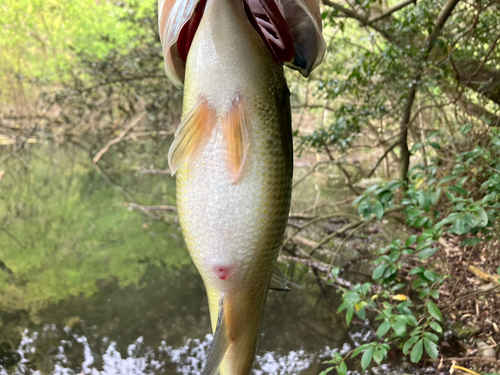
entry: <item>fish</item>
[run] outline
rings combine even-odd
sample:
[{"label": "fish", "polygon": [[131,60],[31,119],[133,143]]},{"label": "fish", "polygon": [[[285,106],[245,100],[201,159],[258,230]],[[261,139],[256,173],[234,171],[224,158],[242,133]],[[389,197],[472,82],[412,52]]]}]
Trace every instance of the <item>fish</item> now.
[{"label": "fish", "polygon": [[175,86],[184,89],[182,119],[176,131],[168,155],[170,170],[176,177],[176,201],[181,229],[190,255],[203,280],[207,292],[213,336],[212,346],[202,373],[206,375],[245,375],[250,373],[255,356],[264,307],[269,289],[287,290],[285,277],[276,265],[287,222],[291,199],[293,167],[293,149],[289,92],[283,70],[283,63],[299,71],[306,77],[321,63],[326,47],[322,35],[320,9],[317,0],[159,0],[159,28],[165,62],[166,73]]}]

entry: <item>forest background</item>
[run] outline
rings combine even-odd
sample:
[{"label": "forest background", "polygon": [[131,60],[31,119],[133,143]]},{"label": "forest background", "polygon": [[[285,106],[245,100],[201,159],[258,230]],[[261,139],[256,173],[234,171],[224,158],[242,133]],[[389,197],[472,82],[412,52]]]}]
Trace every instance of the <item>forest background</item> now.
[{"label": "forest background", "polygon": [[[296,163],[310,168],[303,174],[295,177],[295,186],[311,175],[320,181],[333,172],[341,176],[347,193],[341,203],[318,199],[311,208],[292,213],[282,254],[310,266],[323,284],[338,288],[343,302],[339,309],[349,323],[354,319],[377,321],[376,339],[343,356],[333,356],[329,370],[347,374],[347,359],[360,357],[362,369],[387,361],[401,353],[411,362],[441,370],[484,373],[496,371],[500,336],[500,261],[499,241],[500,179],[500,2],[492,0],[402,1],[322,0],[322,14],[327,51],[323,64],[306,81],[294,72],[286,71],[291,93]],[[8,161],[21,158],[33,143],[54,147],[70,143],[86,151],[101,176],[107,180],[112,167],[106,160],[108,150],[126,143],[139,143],[149,138],[170,140],[180,120],[182,92],[174,88],[165,77],[158,33],[156,1],[6,0],[0,6],[0,148],[0,181],[9,172]],[[376,230],[388,242],[371,252],[345,261],[338,255],[351,239],[368,230]],[[369,262],[373,271],[366,283],[348,284],[343,277],[344,271],[355,262]],[[325,235],[324,229],[330,220],[340,217],[345,221],[339,229]],[[153,208],[168,215],[175,214],[171,204]],[[137,206],[143,213],[150,214],[152,207]],[[455,338],[451,345],[448,332]]]}]

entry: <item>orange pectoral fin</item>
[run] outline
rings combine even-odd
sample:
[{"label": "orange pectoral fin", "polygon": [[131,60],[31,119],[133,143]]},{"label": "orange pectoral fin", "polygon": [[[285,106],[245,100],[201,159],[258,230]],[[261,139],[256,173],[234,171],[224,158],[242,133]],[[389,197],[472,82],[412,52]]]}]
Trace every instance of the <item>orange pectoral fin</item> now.
[{"label": "orange pectoral fin", "polygon": [[200,150],[207,142],[217,121],[215,111],[210,107],[206,98],[201,95],[195,105],[182,121],[175,133],[173,142],[170,148],[168,157],[169,167],[173,176],[180,166],[188,161],[189,157],[195,152]]},{"label": "orange pectoral fin", "polygon": [[244,110],[244,104],[239,96],[234,100],[232,108],[222,121],[223,125],[223,132],[226,143],[227,151],[227,159],[228,167],[233,179],[233,183],[236,183],[241,176],[242,171],[246,158],[249,144],[248,137],[247,125]]}]

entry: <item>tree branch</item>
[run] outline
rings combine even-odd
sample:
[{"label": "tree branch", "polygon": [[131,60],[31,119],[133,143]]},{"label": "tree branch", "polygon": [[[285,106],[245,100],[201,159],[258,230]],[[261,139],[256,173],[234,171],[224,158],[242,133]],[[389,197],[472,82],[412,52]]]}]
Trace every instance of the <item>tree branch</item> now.
[{"label": "tree branch", "polygon": [[128,126],[121,132],[119,136],[107,142],[107,144],[97,153],[93,159],[93,164],[97,164],[100,159],[105,153],[109,151],[110,147],[115,144],[120,142],[140,121],[141,120],[145,113],[146,112],[142,112],[142,113],[134,117]]},{"label": "tree branch", "polygon": [[396,39],[390,34],[381,28],[374,24],[370,24],[368,19],[362,15],[354,11],[334,2],[330,0],[322,0],[325,5],[329,6],[342,13],[348,17],[358,20],[362,26],[368,26],[376,31],[382,35],[386,39],[392,43],[396,45]]},{"label": "tree branch", "polygon": [[384,152],[384,153],[380,159],[379,157],[379,159],[368,175],[367,178],[371,177],[380,164],[394,148],[395,147],[399,144],[399,140],[395,142]]},{"label": "tree branch", "polygon": [[[421,68],[428,59],[438,37],[444,25],[450,16],[452,12],[460,0],[448,0],[444,7],[441,10],[434,24],[434,28],[431,34],[426,38],[425,43],[426,47],[420,60],[420,66],[414,76],[414,79],[407,97],[402,119],[400,125],[400,129],[401,165],[400,177],[402,182],[407,183],[407,174],[409,169],[410,159],[410,153],[407,140],[408,136],[408,131],[410,123],[411,113],[416,94],[417,89],[423,74]],[[404,189],[406,184],[402,184]]]},{"label": "tree branch", "polygon": [[368,25],[383,19],[389,16],[399,10],[411,4],[417,5],[416,4],[417,0],[408,0],[395,6],[389,9],[383,13],[379,15],[368,21]]}]

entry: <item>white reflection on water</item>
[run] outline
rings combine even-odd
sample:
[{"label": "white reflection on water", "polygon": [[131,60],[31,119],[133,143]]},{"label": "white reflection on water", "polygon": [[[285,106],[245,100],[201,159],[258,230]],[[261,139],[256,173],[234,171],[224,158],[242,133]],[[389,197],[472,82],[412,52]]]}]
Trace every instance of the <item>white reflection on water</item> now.
[{"label": "white reflection on water", "polygon": [[[178,347],[167,346],[164,340],[156,351],[144,345],[144,341],[141,336],[132,344],[128,346],[126,358],[123,358],[117,348],[117,343],[112,341],[102,355],[92,351],[85,336],[74,336],[77,342],[82,345],[82,354],[83,360],[80,371],[69,367],[65,349],[72,346],[68,341],[61,340],[54,358],[54,367],[51,375],[78,375],[82,374],[91,375],[149,375],[160,373],[167,363],[175,364],[177,373],[185,375],[200,375],[209,351],[213,335],[208,334],[203,341],[196,339],[188,339],[184,346]],[[272,351],[256,357],[257,369],[253,370],[254,375],[292,375],[299,374],[310,367],[318,358],[327,359],[338,350],[327,347],[319,353],[308,353],[303,350],[291,351],[283,356]],[[28,360],[25,355],[32,354],[36,351],[37,332],[31,334],[25,329],[18,351],[21,358],[13,373],[15,375],[41,375],[40,371],[34,371],[27,366]],[[98,369],[94,366],[94,362],[102,362],[102,369]],[[0,375],[7,375],[7,371],[0,366]],[[96,361],[97,356],[101,356],[101,361]]]}]

